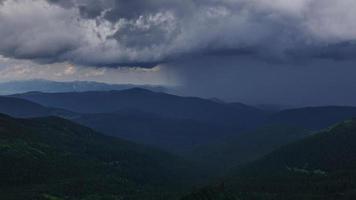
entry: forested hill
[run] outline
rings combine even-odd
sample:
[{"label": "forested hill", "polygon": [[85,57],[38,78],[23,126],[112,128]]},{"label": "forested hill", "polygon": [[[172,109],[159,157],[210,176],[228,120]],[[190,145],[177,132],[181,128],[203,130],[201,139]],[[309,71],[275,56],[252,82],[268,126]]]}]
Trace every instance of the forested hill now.
[{"label": "forested hill", "polygon": [[356,119],[345,121],[315,135],[302,140],[280,148],[272,153],[257,161],[235,170],[235,172],[219,183],[215,186],[207,187],[187,196],[184,200],[212,199],[217,200],[224,200],[229,199],[236,200],[240,199],[272,200],[336,200],[341,199],[349,200],[356,199]]},{"label": "forested hill", "polygon": [[165,199],[174,193],[179,192],[189,185],[194,183],[199,177],[197,171],[193,172],[193,166],[179,158],[170,154],[113,137],[105,136],[90,129],[63,119],[54,117],[31,119],[16,119],[0,114],[0,199],[12,200],[36,199],[56,199],[48,197],[58,197],[58,199],[99,199],[103,198],[112,199]]}]

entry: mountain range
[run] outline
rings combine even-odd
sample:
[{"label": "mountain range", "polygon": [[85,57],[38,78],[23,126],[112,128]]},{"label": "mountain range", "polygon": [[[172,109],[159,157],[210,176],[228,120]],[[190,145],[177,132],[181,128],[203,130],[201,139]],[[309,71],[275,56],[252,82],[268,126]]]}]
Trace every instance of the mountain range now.
[{"label": "mountain range", "polygon": [[48,93],[34,92],[12,95],[14,97],[23,99],[43,105],[47,107],[68,110],[76,114],[69,115],[69,119],[90,127],[107,134],[121,137],[138,142],[151,145],[155,145],[166,150],[171,150],[175,152],[187,151],[198,145],[207,144],[213,141],[222,139],[228,136],[250,128],[264,120],[265,112],[250,106],[241,104],[237,106],[223,103],[219,103],[206,99],[191,97],[182,97],[174,95],[137,88],[118,91],[100,91],[68,93]]},{"label": "mountain range", "polygon": [[[160,148],[164,150],[186,156],[190,154],[198,156],[195,160],[203,161],[204,157],[210,160],[207,155],[212,156],[224,163],[221,159],[225,157],[235,157],[236,162],[229,162],[223,166],[231,167],[245,159],[237,155],[239,151],[232,151],[232,145],[227,145],[230,141],[247,140],[254,142],[266,140],[271,141],[266,144],[277,144],[281,145],[291,141],[288,134],[284,135],[278,127],[290,127],[295,130],[316,130],[328,127],[334,123],[356,116],[356,107],[333,106],[325,107],[312,107],[279,111],[271,113],[251,106],[239,103],[228,103],[193,97],[184,97],[137,88],[118,91],[101,91],[54,93],[32,92],[1,97],[0,112],[16,117],[60,116],[92,128],[105,134]],[[260,135],[251,133],[257,128],[262,128],[270,127]],[[265,149],[261,151],[256,146],[249,151],[268,153]],[[275,134],[277,137],[271,137],[267,134]],[[271,138],[275,138],[277,140],[272,143]],[[295,138],[303,137],[304,133]],[[229,155],[225,153],[230,148]],[[274,126],[277,130],[270,130]],[[236,149],[241,148],[245,149],[236,145]],[[221,144],[224,148],[220,148]],[[213,150],[221,149],[221,151]]]},{"label": "mountain range", "polygon": [[95,91],[100,91],[121,90],[128,89],[136,87],[139,87],[155,91],[159,91],[163,92],[167,90],[167,88],[161,86],[147,85],[120,84],[112,84],[99,82],[89,81],[71,81],[65,82],[53,81],[41,79],[34,79],[32,80],[12,81],[8,82],[4,82],[0,83],[0,95],[7,95],[20,93],[24,93],[33,91],[48,92],[72,92]]},{"label": "mountain range", "polygon": [[[334,123],[356,116],[356,107],[333,106],[327,107],[313,107],[279,111],[275,112],[266,111],[247,105],[239,103],[229,103],[193,97],[184,97],[137,88],[117,91],[101,91],[54,93],[33,92],[11,95],[11,97],[26,100],[46,107],[48,115],[59,115],[109,135],[120,137],[136,142],[155,146],[175,153],[184,154],[205,145],[222,143],[231,139],[239,140],[238,135],[263,127],[285,125],[302,129],[315,130],[328,127]],[[14,114],[3,108],[0,112],[8,114]],[[16,115],[16,117],[26,117],[30,115]],[[21,109],[23,113],[27,109]]]},{"label": "mountain range", "polygon": [[[176,200],[185,195],[182,199],[197,200],[222,199],[226,200],[247,199],[275,200],[353,199],[356,184],[354,183],[356,164],[353,158],[356,154],[355,146],[356,120],[347,120],[356,117],[356,107],[330,106],[297,108],[278,111],[265,110],[241,103],[229,103],[218,100],[179,96],[140,88],[132,88],[124,90],[49,93],[41,92],[31,92],[0,97],[0,112],[8,115],[0,115],[0,199],[42,199],[46,200],[103,199],[129,199]],[[198,189],[203,184],[210,186]],[[345,121],[329,128],[340,121]]]},{"label": "mountain range", "polygon": [[13,95],[11,96],[20,98],[35,102],[45,106],[60,108],[80,113],[107,113],[118,112],[122,110],[137,110],[159,115],[163,117],[191,119],[208,122],[217,122],[238,128],[245,128],[252,124],[256,120],[261,120],[265,112],[246,105],[237,107],[232,105],[195,97],[183,97],[160,92],[155,92],[140,88],[133,88],[131,89],[116,91],[99,91],[83,92],[61,93],[47,93],[35,92]]}]

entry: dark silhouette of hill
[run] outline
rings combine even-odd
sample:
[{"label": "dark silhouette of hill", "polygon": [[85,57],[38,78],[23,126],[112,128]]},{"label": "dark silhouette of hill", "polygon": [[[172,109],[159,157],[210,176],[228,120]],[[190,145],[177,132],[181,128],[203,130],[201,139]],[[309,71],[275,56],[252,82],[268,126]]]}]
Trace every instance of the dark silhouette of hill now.
[{"label": "dark silhouette of hill", "polygon": [[194,166],[180,158],[158,150],[139,145],[120,139],[103,135],[90,129],[63,119],[55,117],[28,119],[16,119],[0,114],[0,199],[122,199],[166,199],[171,195],[176,194],[197,180],[200,172],[192,170]]},{"label": "dark silhouette of hill", "polygon": [[341,200],[355,199],[356,193],[356,119],[345,121],[319,133],[301,140],[282,147],[269,154],[263,158],[237,169],[221,183],[216,186],[207,187],[188,196],[183,200],[206,199],[252,199],[283,200],[287,199],[294,200]]},{"label": "dark silhouette of hill", "polygon": [[4,113],[10,115],[14,117],[20,117],[24,118],[31,117],[52,116],[50,115],[63,116],[69,116],[73,115],[73,113],[69,111],[62,109],[49,108],[33,102],[23,99],[10,97],[6,97],[0,96],[0,113]]}]

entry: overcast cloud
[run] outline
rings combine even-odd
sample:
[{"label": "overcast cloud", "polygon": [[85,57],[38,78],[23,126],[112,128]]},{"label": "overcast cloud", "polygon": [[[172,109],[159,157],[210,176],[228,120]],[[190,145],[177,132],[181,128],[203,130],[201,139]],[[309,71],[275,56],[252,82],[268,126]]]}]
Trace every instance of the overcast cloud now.
[{"label": "overcast cloud", "polygon": [[165,62],[192,55],[211,53],[250,53],[262,58],[266,57],[270,59],[285,59],[291,57],[306,57],[331,56],[341,50],[346,52],[342,58],[349,59],[354,57],[356,33],[356,11],[356,0],[295,0],[291,1],[279,0],[179,0],[74,0],[3,0],[0,6],[0,53],[4,56],[21,59],[30,59],[45,63],[68,61],[76,64],[98,66],[136,66],[151,67],[159,63]]}]

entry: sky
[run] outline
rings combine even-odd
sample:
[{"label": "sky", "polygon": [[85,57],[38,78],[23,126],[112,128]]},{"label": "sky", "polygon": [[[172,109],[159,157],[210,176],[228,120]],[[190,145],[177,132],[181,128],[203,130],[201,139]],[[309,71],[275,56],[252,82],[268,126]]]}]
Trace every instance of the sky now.
[{"label": "sky", "polygon": [[114,83],[149,84],[175,87],[175,93],[184,95],[220,98],[227,101],[237,101],[254,104],[327,105],[331,104],[346,105],[356,105],[356,0],[350,0],[205,0],[37,0],[0,0],[0,81],[42,78],[59,81],[86,80]]}]

